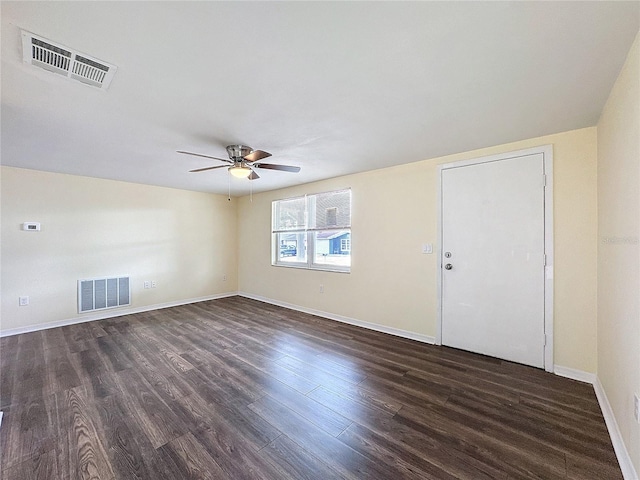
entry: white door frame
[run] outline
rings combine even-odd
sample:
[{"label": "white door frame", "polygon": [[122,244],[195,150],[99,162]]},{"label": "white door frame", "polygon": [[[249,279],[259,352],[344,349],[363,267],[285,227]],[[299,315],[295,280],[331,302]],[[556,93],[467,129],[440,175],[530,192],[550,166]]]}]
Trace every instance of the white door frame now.
[{"label": "white door frame", "polygon": [[553,148],[551,144],[532,148],[439,165],[438,170],[438,246],[437,250],[439,267],[437,271],[437,292],[438,298],[436,344],[442,346],[442,245],[443,241],[442,220],[442,172],[448,169],[503,160],[511,158],[543,153],[544,185],[544,251],[545,255],[544,316],[544,331],[545,335],[544,358],[544,369],[549,372],[553,372],[553,353],[554,349],[553,330],[554,255],[553,250]]}]

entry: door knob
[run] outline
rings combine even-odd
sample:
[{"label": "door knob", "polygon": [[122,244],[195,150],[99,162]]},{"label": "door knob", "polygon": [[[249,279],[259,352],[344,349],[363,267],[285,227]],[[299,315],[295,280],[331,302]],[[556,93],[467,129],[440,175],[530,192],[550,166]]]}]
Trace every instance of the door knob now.
[{"label": "door knob", "polygon": [[448,263],[449,264],[446,264],[444,268],[447,270],[451,270],[453,268],[452,264]]}]

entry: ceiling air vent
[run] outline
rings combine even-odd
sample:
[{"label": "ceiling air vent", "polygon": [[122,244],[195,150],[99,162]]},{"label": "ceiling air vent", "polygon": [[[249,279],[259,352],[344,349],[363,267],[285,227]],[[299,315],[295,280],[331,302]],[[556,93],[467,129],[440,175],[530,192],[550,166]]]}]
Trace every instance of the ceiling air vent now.
[{"label": "ceiling air vent", "polygon": [[65,76],[72,79],[106,90],[118,68],[107,63],[50,41],[26,31],[22,31],[23,58],[24,62]]}]

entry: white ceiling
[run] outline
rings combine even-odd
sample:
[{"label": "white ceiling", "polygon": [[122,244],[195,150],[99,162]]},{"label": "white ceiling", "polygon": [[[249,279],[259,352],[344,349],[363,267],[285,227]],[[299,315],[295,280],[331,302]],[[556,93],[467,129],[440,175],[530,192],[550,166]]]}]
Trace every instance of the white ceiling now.
[{"label": "white ceiling", "polygon": [[[2,2],[2,63],[1,160],[6,165],[227,194],[229,180],[225,168],[196,174],[187,171],[219,162],[176,154],[175,150],[188,150],[226,158],[225,145],[240,142],[273,153],[268,162],[301,166],[300,174],[259,170],[259,181],[231,179],[233,195],[256,192],[594,125],[640,26],[640,2],[121,2]],[[118,66],[111,88],[104,92],[22,63],[20,28]]]}]

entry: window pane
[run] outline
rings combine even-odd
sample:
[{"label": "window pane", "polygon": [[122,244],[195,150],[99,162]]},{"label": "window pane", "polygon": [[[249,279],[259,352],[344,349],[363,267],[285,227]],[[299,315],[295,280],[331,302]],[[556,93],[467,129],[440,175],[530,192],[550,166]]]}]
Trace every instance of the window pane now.
[{"label": "window pane", "polygon": [[298,230],[306,228],[306,217],[305,213],[306,209],[306,198],[304,197],[297,198],[278,201],[273,202],[273,231],[292,230]]},{"label": "window pane", "polygon": [[313,232],[314,250],[314,264],[323,265],[330,265],[344,267],[350,267],[351,263],[350,229],[343,230],[329,230]]},{"label": "window pane", "polygon": [[310,208],[313,208],[313,218],[315,219],[314,228],[338,227],[350,227],[351,223],[351,190],[341,190],[343,191],[328,192],[310,196],[314,198],[315,202],[311,202]]},{"label": "window pane", "polygon": [[307,262],[306,234],[303,232],[298,232],[294,233],[280,233],[276,235],[278,247],[277,260],[280,263],[294,263]]}]

